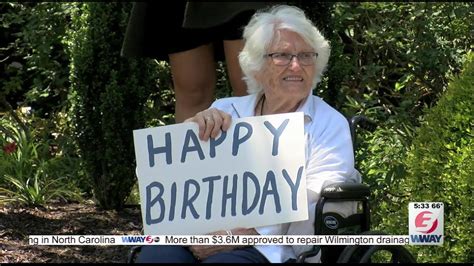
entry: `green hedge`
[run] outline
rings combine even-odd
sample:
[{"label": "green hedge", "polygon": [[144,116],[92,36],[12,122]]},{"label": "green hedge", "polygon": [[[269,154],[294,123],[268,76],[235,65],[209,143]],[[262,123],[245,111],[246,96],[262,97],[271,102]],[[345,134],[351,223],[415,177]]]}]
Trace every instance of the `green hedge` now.
[{"label": "green hedge", "polygon": [[419,201],[433,201],[445,203],[444,216],[444,231],[445,237],[443,246],[409,246],[410,250],[417,256],[419,262],[464,262],[473,261],[472,252],[474,246],[472,221],[473,217],[473,196],[472,183],[474,175],[474,140],[473,136],[474,116],[474,53],[469,53],[461,75],[453,79],[435,107],[427,110],[419,128],[415,132],[415,138],[407,148],[400,147],[398,151],[408,151],[400,154],[398,163],[403,169],[402,173],[396,175],[397,181],[389,184],[385,189],[396,193],[387,194],[383,202],[377,204],[378,208],[374,210],[374,214],[377,218],[377,228],[393,234],[408,234],[408,203]]},{"label": "green hedge", "polygon": [[[471,3],[451,3],[429,2],[420,3],[382,2],[351,2],[349,3],[336,3],[332,17],[331,56],[333,64],[329,66],[328,79],[335,83],[336,97],[328,98],[333,105],[342,109],[346,114],[363,113],[378,121],[386,121],[395,116],[415,125],[425,106],[434,106],[440,95],[446,88],[451,74],[459,74],[462,64],[462,60],[473,44],[472,23],[474,16]],[[323,83],[318,89],[320,94],[325,95]]]},{"label": "green hedge", "polygon": [[411,191],[411,201],[440,201],[445,203],[445,243],[443,247],[417,248],[418,253],[423,254],[426,262],[465,262],[472,261],[472,251],[474,247],[472,221],[473,217],[473,196],[472,183],[474,175],[474,140],[473,136],[474,122],[474,54],[470,53],[461,76],[453,80],[445,93],[440,100],[437,106],[429,110],[406,159],[409,171],[409,176],[401,187]]},{"label": "green hedge", "polygon": [[71,92],[70,96],[73,104],[75,136],[78,142],[85,169],[92,180],[94,188],[94,195],[99,205],[106,209],[121,209],[135,181],[135,160],[132,131],[139,128],[143,128],[145,124],[145,104],[153,85],[155,65],[148,60],[128,59],[120,57],[120,52],[128,17],[131,7],[131,3],[112,2],[108,3],[92,2],[88,3],[76,3],[72,13],[72,26],[68,38],[68,44],[71,61]]}]

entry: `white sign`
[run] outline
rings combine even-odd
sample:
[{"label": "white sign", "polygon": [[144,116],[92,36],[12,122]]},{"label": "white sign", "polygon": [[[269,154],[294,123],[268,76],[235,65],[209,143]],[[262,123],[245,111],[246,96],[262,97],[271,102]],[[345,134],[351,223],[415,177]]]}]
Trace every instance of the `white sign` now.
[{"label": "white sign", "polygon": [[206,142],[199,140],[198,127],[196,123],[185,123],[167,126],[134,130],[134,140],[142,215],[145,234],[156,235],[185,234],[202,234],[241,227],[248,228],[283,223],[308,219],[305,174],[304,139],[304,130],[303,113],[284,114],[254,117],[233,120],[229,129],[217,137]]}]

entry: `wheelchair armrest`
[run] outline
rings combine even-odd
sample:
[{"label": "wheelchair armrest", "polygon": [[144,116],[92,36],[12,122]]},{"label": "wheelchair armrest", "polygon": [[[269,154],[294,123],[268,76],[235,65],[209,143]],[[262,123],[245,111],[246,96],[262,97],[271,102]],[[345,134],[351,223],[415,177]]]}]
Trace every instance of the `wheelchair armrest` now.
[{"label": "wheelchair armrest", "polygon": [[365,198],[370,196],[370,190],[368,185],[359,183],[350,183],[335,183],[327,186],[323,188],[321,193],[321,197],[325,197],[327,199],[354,199]]}]

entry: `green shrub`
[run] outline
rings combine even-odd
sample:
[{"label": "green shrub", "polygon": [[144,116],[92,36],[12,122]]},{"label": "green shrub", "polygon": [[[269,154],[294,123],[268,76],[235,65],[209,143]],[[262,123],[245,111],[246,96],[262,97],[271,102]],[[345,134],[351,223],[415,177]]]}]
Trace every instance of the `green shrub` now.
[{"label": "green shrub", "polygon": [[77,174],[79,167],[77,159],[65,156],[62,152],[61,146],[55,149],[50,144],[47,139],[41,137],[42,128],[41,127],[42,120],[33,118],[28,119],[19,112],[12,111],[8,114],[3,116],[0,122],[0,146],[4,148],[0,153],[0,203],[15,203],[25,205],[43,205],[53,200],[61,199],[68,200],[80,200],[81,198],[79,190],[76,185],[78,180]]},{"label": "green shrub", "polygon": [[[472,23],[474,16],[471,3],[424,3],[362,2],[360,3],[336,3],[331,23],[333,31],[331,35],[332,61],[328,68],[328,78],[332,83],[332,97],[327,97],[331,104],[341,109],[348,115],[358,112],[366,113],[367,108],[377,107],[377,112],[371,117],[378,121],[385,121],[395,114],[410,124],[416,124],[425,106],[433,106],[446,88],[450,75],[459,73],[464,56],[473,44]],[[364,109],[353,109],[348,103],[347,97],[359,103]],[[319,94],[324,95],[329,88],[320,85]]]},{"label": "green shrub", "polygon": [[150,72],[151,78],[156,80],[156,84],[150,91],[148,98],[147,97],[144,113],[144,119],[146,122],[145,127],[161,126],[175,123],[174,115],[175,109],[175,103],[174,92],[172,82],[172,78],[168,62],[164,61],[152,60],[153,63],[149,66],[153,68]]},{"label": "green shrub", "polygon": [[[5,97],[15,109],[18,103],[28,102],[28,105],[33,107],[36,114],[41,117],[47,117],[57,110],[66,103],[67,97],[69,71],[68,66],[69,62],[64,50],[62,39],[70,22],[68,5],[60,3],[33,2],[25,2],[21,3],[0,3],[0,31],[7,36],[1,36],[0,55],[0,97]],[[5,107],[0,106],[0,111]]]},{"label": "green shrub", "polygon": [[127,23],[127,19],[132,5],[128,3],[115,2],[107,3],[92,2],[90,3],[74,3],[72,10],[72,25],[67,40],[71,62],[71,73],[70,77],[72,106],[74,115],[73,123],[74,129],[85,171],[92,181],[95,199],[100,206],[106,209],[118,209],[122,208],[135,180],[135,157],[133,145],[133,130],[145,127],[145,105],[150,92],[154,87],[153,72],[156,68],[150,60],[133,60],[120,57],[120,52]]},{"label": "green shrub", "polygon": [[384,203],[387,208],[374,210],[379,218],[378,228],[394,234],[407,234],[408,228],[399,224],[407,224],[408,219],[407,212],[409,202],[424,201],[436,201],[445,203],[444,213],[445,223],[444,231],[445,237],[443,246],[412,246],[408,247],[417,255],[419,262],[465,262],[472,261],[472,250],[474,246],[472,220],[474,216],[473,211],[473,194],[472,185],[474,174],[474,140],[473,136],[474,116],[474,54],[470,53],[467,58],[462,74],[451,81],[446,92],[442,96],[435,107],[427,110],[420,127],[415,132],[415,137],[405,153],[400,156],[400,162],[405,168],[405,176],[399,175],[401,179],[392,186],[390,190],[406,196],[404,197],[393,196],[391,200]]},{"label": "green shrub", "polygon": [[356,154],[356,162],[360,171],[363,175],[363,182],[369,185],[371,189],[371,208],[373,213],[372,218],[372,223],[376,225],[383,222],[393,215],[393,212],[398,211],[398,207],[393,206],[391,202],[410,196],[403,191],[398,191],[393,188],[406,176],[406,166],[404,160],[411,142],[414,129],[402,123],[388,123],[383,125],[379,125],[374,133],[366,132],[361,132],[360,137],[364,141],[360,142]]},{"label": "green shrub", "polygon": [[445,243],[442,248],[432,247],[428,249],[416,248],[420,252],[424,252],[426,262],[469,262],[470,253],[474,247],[472,222],[473,216],[473,197],[472,183],[474,175],[474,137],[473,133],[474,125],[474,54],[470,53],[461,76],[451,81],[449,88],[441,98],[437,106],[428,111],[414,141],[411,150],[406,159],[409,171],[409,175],[402,187],[411,192],[411,201],[439,201],[445,203]]}]

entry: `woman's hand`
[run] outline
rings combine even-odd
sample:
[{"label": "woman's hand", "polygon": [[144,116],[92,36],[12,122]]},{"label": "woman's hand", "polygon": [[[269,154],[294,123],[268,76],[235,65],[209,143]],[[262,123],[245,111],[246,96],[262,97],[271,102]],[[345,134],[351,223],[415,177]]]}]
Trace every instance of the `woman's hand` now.
[{"label": "woman's hand", "polygon": [[195,116],[185,120],[184,122],[196,122],[199,127],[199,138],[204,141],[207,141],[210,137],[215,138],[218,136],[221,131],[226,131],[229,129],[231,122],[231,116],[228,114],[215,108],[211,108],[197,113]]},{"label": "woman's hand", "polygon": [[[189,246],[189,250],[193,253],[194,257],[198,259],[199,260],[203,260],[212,255],[216,254],[220,252],[232,250],[236,248],[235,246],[225,245],[192,245],[194,246]],[[209,234],[212,235],[227,235],[226,231],[219,231]]]}]

